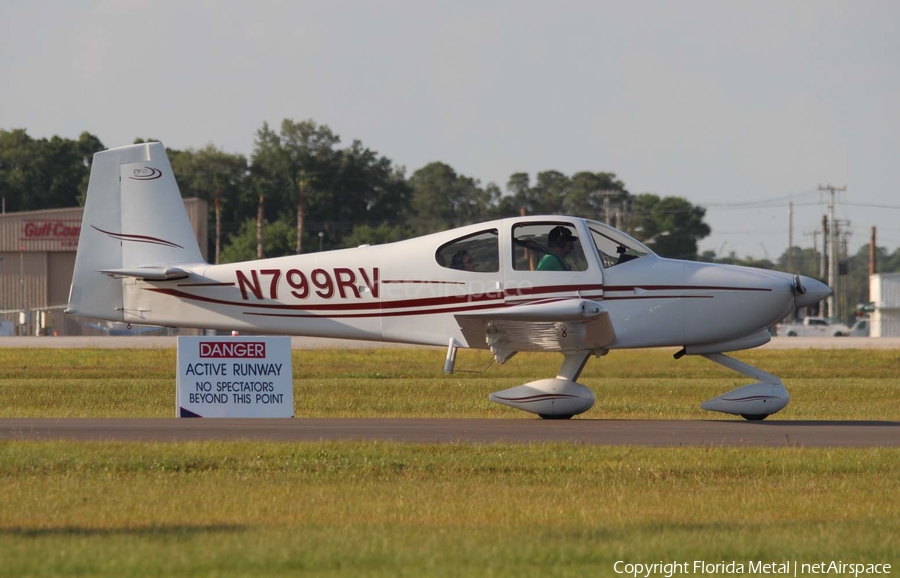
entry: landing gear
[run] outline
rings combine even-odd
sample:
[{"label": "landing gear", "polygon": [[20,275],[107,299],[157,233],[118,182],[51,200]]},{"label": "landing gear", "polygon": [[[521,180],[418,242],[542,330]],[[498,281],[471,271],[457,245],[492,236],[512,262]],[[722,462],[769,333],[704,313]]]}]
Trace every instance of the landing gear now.
[{"label": "landing gear", "polygon": [[734,415],[739,415],[750,421],[760,421],[784,408],[789,401],[790,396],[779,378],[720,353],[699,354],[712,361],[758,381],[706,401],[701,404],[702,409],[717,411]]},{"label": "landing gear", "polygon": [[575,381],[580,374],[592,352],[578,352],[567,355],[556,378],[535,381],[490,394],[489,400],[495,402],[538,415],[543,419],[565,420],[591,409],[595,401],[594,395],[589,389]]}]

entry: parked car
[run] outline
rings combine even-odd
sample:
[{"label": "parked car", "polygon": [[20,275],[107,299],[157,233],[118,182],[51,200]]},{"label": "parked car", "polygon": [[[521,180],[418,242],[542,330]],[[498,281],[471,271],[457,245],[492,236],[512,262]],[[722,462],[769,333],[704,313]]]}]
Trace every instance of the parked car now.
[{"label": "parked car", "polygon": [[856,322],[850,329],[849,335],[853,337],[868,337],[870,334],[870,324],[868,318],[864,318],[856,321]]},{"label": "parked car", "polygon": [[792,337],[798,336],[803,337],[838,337],[847,336],[851,334],[850,328],[843,324],[832,324],[826,319],[819,317],[806,317],[800,322],[780,324],[776,325],[777,335]]}]

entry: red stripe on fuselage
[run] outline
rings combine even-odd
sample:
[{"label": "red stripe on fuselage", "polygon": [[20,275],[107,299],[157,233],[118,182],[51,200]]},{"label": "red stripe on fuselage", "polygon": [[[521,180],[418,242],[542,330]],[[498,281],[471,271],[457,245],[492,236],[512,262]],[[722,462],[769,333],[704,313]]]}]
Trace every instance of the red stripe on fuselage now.
[{"label": "red stripe on fuselage", "polygon": [[[237,307],[297,311],[357,311],[374,310],[373,315],[382,314],[384,310],[411,308],[454,306],[476,303],[486,303],[482,308],[503,306],[506,298],[517,296],[535,296],[566,292],[604,291],[611,292],[632,291],[637,288],[646,291],[701,290],[744,291],[772,291],[767,288],[752,288],[713,286],[649,286],[645,285],[623,286],[609,286],[605,287],[601,284],[586,285],[522,287],[517,289],[477,294],[420,298],[381,302],[298,304],[288,304],[276,302],[261,302],[235,301],[196,295],[176,289],[151,287],[146,290],[182,299]],[[714,298],[714,295],[599,295],[582,297],[602,301],[689,298]],[[429,311],[402,312],[397,314],[421,314],[434,312]]]}]

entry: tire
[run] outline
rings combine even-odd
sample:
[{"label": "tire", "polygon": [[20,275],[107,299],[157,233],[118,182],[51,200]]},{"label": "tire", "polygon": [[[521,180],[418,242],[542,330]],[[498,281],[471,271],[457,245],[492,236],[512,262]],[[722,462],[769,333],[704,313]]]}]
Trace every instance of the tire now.
[{"label": "tire", "polygon": [[539,414],[539,418],[547,420],[567,420],[572,418],[574,414],[563,415],[545,414]]},{"label": "tire", "polygon": [[740,414],[743,418],[749,421],[761,421],[766,419],[770,414]]},{"label": "tire", "polygon": [[796,337],[797,335],[798,334],[794,331],[789,331],[787,334],[788,337]]},{"label": "tire", "polygon": [[846,336],[846,334],[840,331],[836,331],[833,336],[836,337],[842,337]]}]

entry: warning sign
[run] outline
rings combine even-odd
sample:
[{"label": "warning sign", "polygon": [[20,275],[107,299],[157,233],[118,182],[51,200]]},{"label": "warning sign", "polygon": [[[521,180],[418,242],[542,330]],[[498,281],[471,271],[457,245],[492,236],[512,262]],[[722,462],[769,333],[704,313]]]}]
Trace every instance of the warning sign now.
[{"label": "warning sign", "polygon": [[293,417],[293,393],[290,337],[207,337],[179,336],[177,340],[177,382],[176,415],[180,417]]}]

